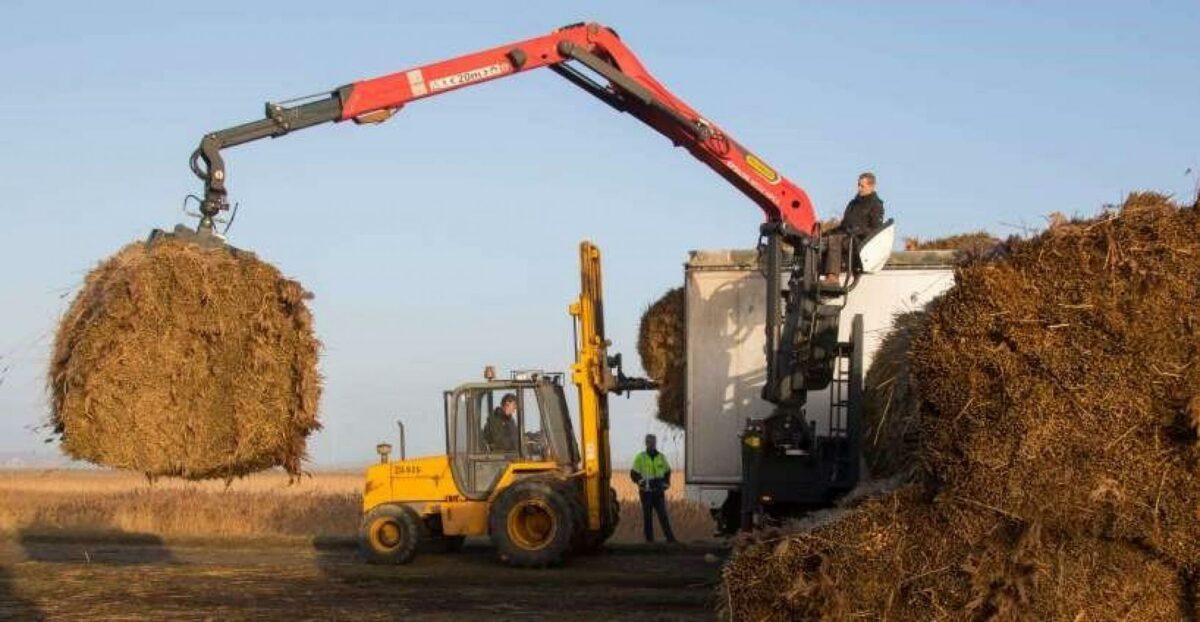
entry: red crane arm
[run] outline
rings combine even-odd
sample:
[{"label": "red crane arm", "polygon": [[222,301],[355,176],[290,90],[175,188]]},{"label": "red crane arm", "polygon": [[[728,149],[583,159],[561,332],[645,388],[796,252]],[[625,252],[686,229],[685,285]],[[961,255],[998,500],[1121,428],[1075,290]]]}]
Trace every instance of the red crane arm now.
[{"label": "red crane arm", "polygon": [[[266,119],[208,134],[193,157],[193,169],[206,183],[206,195],[201,210],[208,218],[225,207],[225,174],[219,149],[266,137],[276,137],[296,129],[330,121],[381,122],[409,102],[546,66],[617,109],[633,115],[696,157],[756,202],[766,214],[767,221],[781,224],[797,234],[811,234],[816,217],[808,194],[670,92],[649,73],[612,29],[593,23],[565,26],[550,34],[353,83],[338,89],[327,97],[290,108],[268,103]],[[586,67],[590,72],[581,71],[576,65]],[[197,160],[204,160],[206,167],[200,167]]]},{"label": "red crane arm", "polygon": [[752,199],[765,213],[767,222],[758,228],[766,242],[762,262],[766,284],[766,344],[767,374],[762,396],[778,407],[770,419],[805,422],[803,408],[808,389],[828,386],[838,350],[828,346],[838,335],[837,315],[827,301],[852,289],[857,277],[844,287],[830,287],[816,278],[824,246],[811,202],[805,192],[673,94],[652,77],[612,30],[597,23],[569,25],[543,36],[339,87],[333,91],[297,102],[267,103],[265,118],[204,135],[191,160],[192,170],[205,184],[198,234],[213,234],[215,216],[228,208],[223,149],[328,122],[374,123],[383,121],[409,102],[545,66],[616,109],[631,114],[689,152]]}]

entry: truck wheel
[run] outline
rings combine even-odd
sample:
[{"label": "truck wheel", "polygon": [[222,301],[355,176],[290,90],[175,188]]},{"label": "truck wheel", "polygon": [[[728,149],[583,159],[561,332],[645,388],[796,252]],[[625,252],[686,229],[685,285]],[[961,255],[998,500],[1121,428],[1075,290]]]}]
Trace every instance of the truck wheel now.
[{"label": "truck wheel", "polygon": [[369,563],[380,564],[405,564],[411,561],[415,555],[423,535],[423,524],[416,511],[406,505],[386,504],[375,507],[364,516],[359,531],[360,551]]},{"label": "truck wheel", "polygon": [[726,499],[719,508],[715,508],[711,512],[717,524],[718,534],[725,536],[734,535],[741,530],[743,517],[741,495],[740,491],[732,490],[727,493]]},{"label": "truck wheel", "polygon": [[489,513],[489,527],[492,540],[502,560],[511,565],[522,567],[544,567],[560,563],[571,548],[576,522],[570,499],[561,489],[544,480],[526,480],[514,484],[500,494]]}]

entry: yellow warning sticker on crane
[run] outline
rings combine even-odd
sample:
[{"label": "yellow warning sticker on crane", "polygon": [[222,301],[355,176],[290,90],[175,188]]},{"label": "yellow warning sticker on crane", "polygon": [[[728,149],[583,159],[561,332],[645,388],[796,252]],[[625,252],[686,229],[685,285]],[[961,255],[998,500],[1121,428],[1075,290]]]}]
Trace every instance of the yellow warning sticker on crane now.
[{"label": "yellow warning sticker on crane", "polygon": [[774,184],[780,182],[780,175],[770,166],[752,153],[747,152],[745,155],[745,161],[750,168],[769,183]]}]

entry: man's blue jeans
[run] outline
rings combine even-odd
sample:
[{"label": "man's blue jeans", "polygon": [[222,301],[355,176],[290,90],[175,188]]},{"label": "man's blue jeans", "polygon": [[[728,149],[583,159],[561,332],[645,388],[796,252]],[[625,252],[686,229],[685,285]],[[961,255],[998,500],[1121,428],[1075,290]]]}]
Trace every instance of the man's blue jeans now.
[{"label": "man's blue jeans", "polygon": [[675,537],[671,528],[667,511],[664,491],[659,489],[654,491],[639,491],[643,514],[644,535],[647,542],[654,542],[653,519],[653,513],[657,512],[662,530],[668,542],[675,542]]}]

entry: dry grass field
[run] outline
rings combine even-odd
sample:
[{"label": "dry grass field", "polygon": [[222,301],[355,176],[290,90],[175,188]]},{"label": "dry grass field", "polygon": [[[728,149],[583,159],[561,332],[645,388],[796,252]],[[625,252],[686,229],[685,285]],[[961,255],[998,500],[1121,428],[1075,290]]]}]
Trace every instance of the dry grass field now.
[{"label": "dry grass field", "polygon": [[[472,539],[459,554],[421,554],[410,564],[402,567],[365,565],[357,555],[352,541],[358,523],[361,475],[353,472],[321,472],[290,486],[286,474],[271,472],[224,484],[160,480],[153,484],[133,474],[96,470],[0,471],[0,620],[74,621],[109,620],[388,620],[531,619],[562,615],[564,603],[570,603],[571,620],[677,620],[711,616],[720,567],[712,553],[723,557],[727,549],[710,538],[711,524],[705,509],[682,499],[681,477],[670,490],[676,532],[689,546],[643,545],[636,491],[622,472],[615,482],[623,500],[622,525],[604,554],[580,557],[560,568],[533,572],[500,564],[486,539]],[[596,597],[619,593],[621,598]]]},{"label": "dry grass field", "polygon": [[[283,472],[271,471],[236,480],[227,486],[222,482],[191,482],[161,479],[152,484],[140,475],[106,470],[0,470],[0,534],[74,535],[135,534],[156,536],[166,541],[224,539],[351,538],[355,533],[359,518],[361,474],[354,472],[318,472],[293,484]],[[677,536],[686,542],[711,540],[713,525],[706,507],[683,499],[683,475],[677,473],[669,494],[671,519]],[[641,542],[641,514],[636,489],[622,470],[613,478],[622,506],[622,520],[613,542]]]}]

